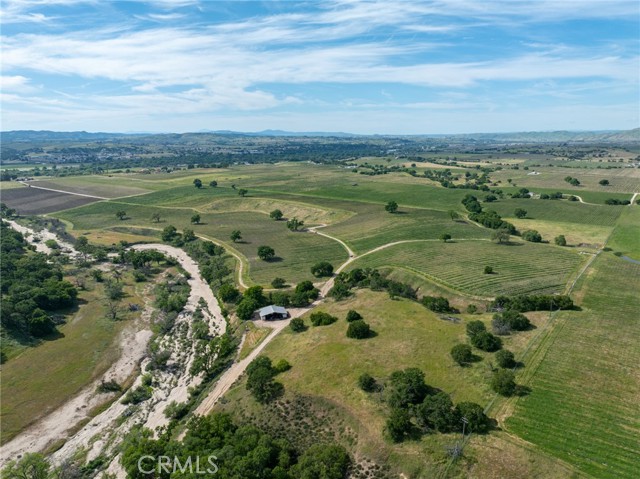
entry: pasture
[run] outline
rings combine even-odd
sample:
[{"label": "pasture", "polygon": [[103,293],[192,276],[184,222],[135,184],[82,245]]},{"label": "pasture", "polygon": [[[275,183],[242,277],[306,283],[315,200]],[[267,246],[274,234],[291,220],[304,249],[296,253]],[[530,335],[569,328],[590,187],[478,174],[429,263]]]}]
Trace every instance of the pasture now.
[{"label": "pasture", "polygon": [[134,186],[130,180],[126,186],[121,175],[96,175],[89,177],[82,176],[59,178],[55,178],[43,180],[36,180],[31,183],[35,186],[54,189],[76,193],[97,196],[107,198],[113,198],[143,194],[148,193],[150,190],[144,187]]},{"label": "pasture", "polygon": [[558,313],[558,323],[548,339],[536,354],[542,358],[536,368],[525,370],[524,381],[532,390],[530,395],[517,399],[513,414],[506,422],[507,430],[540,447],[545,451],[571,464],[592,477],[605,478],[635,478],[640,467],[640,424],[638,410],[640,387],[637,365],[640,361],[640,328],[638,322],[640,303],[637,293],[640,282],[640,266],[626,262],[610,254],[603,254],[593,263],[592,270],[579,284],[575,296],[579,298],[583,310]]}]

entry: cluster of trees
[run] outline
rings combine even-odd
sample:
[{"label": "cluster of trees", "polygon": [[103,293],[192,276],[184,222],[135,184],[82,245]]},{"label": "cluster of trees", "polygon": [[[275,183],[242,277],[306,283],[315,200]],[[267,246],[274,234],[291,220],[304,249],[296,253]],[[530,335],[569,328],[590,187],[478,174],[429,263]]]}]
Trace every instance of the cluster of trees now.
[{"label": "cluster of trees", "polygon": [[338,319],[338,318],[325,312],[321,311],[316,311],[310,314],[310,319],[312,326],[326,326],[335,323]]},{"label": "cluster of trees", "polygon": [[510,297],[501,295],[495,298],[493,302],[490,304],[488,309],[493,311],[514,310],[519,312],[538,311],[571,310],[575,307],[573,302],[569,296],[563,295],[522,295]]},{"label": "cluster of trees", "polygon": [[319,290],[315,287],[311,281],[306,280],[301,282],[296,285],[295,289],[291,292],[280,291],[270,292],[268,297],[270,303],[280,306],[286,307],[290,306],[297,307],[303,307],[308,305],[317,299],[319,295]]},{"label": "cluster of trees", "polygon": [[448,188],[469,189],[485,191],[491,191],[487,184],[490,181],[488,175],[493,169],[482,169],[481,173],[465,171],[465,183],[455,183],[455,181],[459,181],[460,177],[454,174],[448,167],[447,169],[437,170],[427,170],[423,173],[424,177],[436,182],[440,183],[443,187]]},{"label": "cluster of trees", "polygon": [[488,352],[494,352],[502,348],[502,339],[487,331],[484,322],[477,320],[467,322],[466,329],[467,335],[472,345],[481,350]]},{"label": "cluster of trees", "polygon": [[[199,416],[190,421],[188,430],[182,440],[171,439],[170,434],[163,434],[157,440],[147,429],[134,429],[127,437],[122,448],[122,464],[130,479],[141,479],[149,476],[140,471],[139,462],[143,461],[144,469],[153,469],[154,465],[152,461],[144,462],[144,457],[150,455],[175,457],[180,464],[186,464],[189,458],[195,462],[195,458],[199,458],[202,470],[210,469],[209,477],[255,479],[269,478],[288,479],[344,479],[352,461],[344,448],[334,443],[316,444],[302,451],[284,439],[277,439],[250,425],[236,425],[229,414],[218,413],[208,416]],[[175,476],[156,467],[152,477],[163,479]],[[208,457],[215,457],[214,466],[208,462]]]},{"label": "cluster of trees", "polygon": [[628,205],[630,204],[630,200],[622,200],[611,198],[605,200],[605,204],[610,205]]},{"label": "cluster of trees", "polygon": [[172,246],[181,247],[187,243],[196,240],[196,236],[194,231],[190,229],[186,229],[181,233],[179,233],[176,227],[172,225],[168,225],[162,230],[161,237],[162,241],[174,245]]},{"label": "cluster of trees", "polygon": [[403,297],[408,299],[417,300],[417,295],[416,290],[409,285],[384,277],[378,270],[369,268],[362,269],[357,268],[348,272],[342,272],[338,274],[334,281],[334,285],[328,294],[335,299],[340,300],[350,296],[352,288],[369,288],[375,291],[387,291],[391,298]]},{"label": "cluster of trees", "polygon": [[462,199],[462,203],[469,212],[469,219],[481,224],[486,227],[496,230],[503,230],[510,234],[516,234],[516,229],[514,225],[503,220],[498,213],[492,210],[484,211],[480,203],[475,196],[468,194]]},{"label": "cluster of trees", "polygon": [[422,434],[436,432],[457,432],[462,431],[463,424],[462,419],[467,421],[466,432],[485,433],[491,428],[491,421],[484,413],[483,408],[477,404],[468,402],[462,402],[454,406],[448,394],[426,384],[424,374],[419,368],[406,368],[392,373],[384,384],[380,384],[370,375],[366,373],[359,377],[358,383],[361,389],[368,393],[379,392],[390,409],[390,413],[385,426],[385,433],[394,442],[401,442],[408,438],[417,438]]},{"label": "cluster of trees", "polygon": [[570,176],[568,176],[564,178],[565,181],[573,186],[578,186],[581,184],[579,180]]},{"label": "cluster of trees", "polygon": [[0,232],[0,272],[1,314],[0,323],[2,327],[10,336],[27,339],[44,337],[54,332],[57,325],[51,315],[56,311],[76,305],[78,292],[72,284],[64,279],[62,269],[57,265],[49,262],[46,255],[31,251],[22,234],[12,229],[5,223],[1,221]]},{"label": "cluster of trees", "polygon": [[507,335],[514,331],[524,331],[531,328],[531,324],[528,318],[518,311],[512,310],[507,310],[501,313],[494,313],[492,321],[492,328],[494,333],[500,335]]},{"label": "cluster of trees", "polygon": [[201,275],[211,286],[215,290],[217,290],[229,281],[229,277],[233,272],[226,263],[226,250],[221,246],[210,241],[199,239],[184,244],[182,248],[198,263]]},{"label": "cluster of trees", "polygon": [[459,311],[454,308],[450,306],[448,299],[443,297],[423,296],[421,300],[421,304],[431,311],[441,313],[456,313]]},{"label": "cluster of trees", "polygon": [[551,200],[562,199],[563,197],[563,193],[561,192],[558,192],[549,194],[544,193],[540,195],[540,199],[546,200],[551,199]]}]

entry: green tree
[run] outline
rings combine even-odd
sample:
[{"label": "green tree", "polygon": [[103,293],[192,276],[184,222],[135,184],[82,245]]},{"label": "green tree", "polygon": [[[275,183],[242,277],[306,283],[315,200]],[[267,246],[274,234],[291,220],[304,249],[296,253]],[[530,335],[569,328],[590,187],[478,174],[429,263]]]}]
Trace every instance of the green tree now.
[{"label": "green tree", "polygon": [[186,242],[190,242],[195,240],[196,238],[195,232],[191,229],[185,229],[183,232],[183,240]]},{"label": "green tree", "polygon": [[482,332],[486,332],[486,327],[484,323],[482,321],[478,320],[474,320],[467,323],[466,327],[466,331],[469,338],[470,338]]},{"label": "green tree", "polygon": [[556,245],[562,246],[566,246],[568,244],[564,235],[559,235],[555,237],[554,241]]},{"label": "green tree", "polygon": [[393,408],[390,415],[385,424],[385,431],[389,438],[395,443],[402,442],[412,429],[410,414],[406,409]]},{"label": "green tree", "polygon": [[389,201],[385,206],[385,211],[387,211],[389,213],[396,213],[398,209],[398,205],[397,202],[393,201]]},{"label": "green tree", "polygon": [[371,336],[371,330],[369,325],[365,321],[361,320],[357,320],[349,323],[346,335],[348,338],[357,339],[365,339]]},{"label": "green tree", "polygon": [[514,354],[510,350],[502,349],[496,353],[495,357],[498,365],[502,368],[510,369],[515,367],[516,363]]},{"label": "green tree", "polygon": [[326,261],[322,261],[313,265],[311,268],[311,273],[316,277],[328,277],[332,276],[334,267],[330,263]]},{"label": "green tree", "polygon": [[527,211],[521,208],[516,208],[514,212],[514,214],[517,218],[521,219],[526,217],[527,213]]},{"label": "green tree", "polygon": [[306,330],[306,327],[302,318],[294,318],[290,321],[289,326],[292,331],[296,333],[302,332]]},{"label": "green tree", "polygon": [[[476,403],[468,402],[461,402],[456,405],[454,414],[461,419],[467,419],[467,426],[464,430],[468,433],[480,433],[480,434],[488,432],[491,426],[491,420],[486,416],[482,407]],[[462,430],[462,420],[461,422],[456,429],[458,430]]]},{"label": "green tree", "polygon": [[238,195],[242,197],[244,197],[248,194],[248,190],[246,189],[239,189],[238,191]]},{"label": "green tree", "polygon": [[238,230],[233,230],[230,236],[230,239],[235,243],[243,238],[240,231]]},{"label": "green tree", "polygon": [[213,188],[217,187],[218,186],[218,182],[215,180],[213,180],[209,182],[209,186]]},{"label": "green tree", "polygon": [[161,236],[162,241],[166,242],[170,242],[174,240],[177,235],[178,235],[176,227],[172,225],[167,225],[163,230]]},{"label": "green tree", "polygon": [[160,213],[156,212],[151,215],[151,220],[157,223],[159,223],[161,219],[161,217]]},{"label": "green tree", "polygon": [[326,326],[332,324],[338,320],[338,318],[327,313],[322,311],[316,311],[310,314],[310,320],[313,326]]},{"label": "green tree", "polygon": [[416,409],[416,418],[418,423],[424,428],[428,430],[433,430],[444,433],[454,430],[457,426],[460,419],[456,414],[450,396],[444,392],[439,392],[435,394],[426,396],[424,400]]},{"label": "green tree", "polygon": [[484,269],[484,274],[493,274],[494,272],[493,267],[491,266],[485,266]]},{"label": "green tree", "polygon": [[285,287],[286,285],[286,280],[283,278],[277,277],[272,280],[271,285],[273,288],[280,289]]},{"label": "green tree", "polygon": [[270,212],[270,218],[275,220],[278,221],[282,219],[283,217],[283,213],[280,209],[276,209]]},{"label": "green tree", "polygon": [[448,214],[453,222],[459,219],[460,217],[459,213],[454,210],[450,210],[449,209]]},{"label": "green tree", "polygon": [[422,402],[428,391],[428,387],[425,382],[424,378],[424,374],[419,368],[407,368],[407,369],[393,372],[389,378],[389,383],[386,390],[386,399],[389,405],[393,408],[405,408],[412,404],[417,404]]},{"label": "green tree", "polygon": [[498,369],[493,375],[491,381],[491,386],[494,391],[499,394],[503,396],[512,396],[516,389],[515,376],[513,372],[506,369]]},{"label": "green tree", "polygon": [[472,350],[470,346],[466,344],[459,344],[452,347],[450,353],[453,360],[461,366],[465,366],[473,361],[473,357]]},{"label": "green tree", "polygon": [[347,452],[342,446],[335,444],[315,444],[308,448],[299,459],[298,463],[291,468],[291,477],[299,479],[343,479],[346,475],[351,463],[350,457]]},{"label": "green tree", "polygon": [[258,303],[254,300],[249,298],[245,298],[240,301],[236,310],[236,313],[239,319],[245,321],[251,319],[254,313],[259,307]]},{"label": "green tree", "polygon": [[295,217],[288,220],[286,224],[288,229],[292,231],[298,231],[304,224],[305,223]]},{"label": "green tree", "polygon": [[247,378],[246,387],[252,394],[257,401],[264,404],[269,402],[283,394],[283,385],[272,380],[277,373],[277,369],[273,367],[271,361],[268,357],[262,356],[252,361],[247,368]]},{"label": "green tree", "polygon": [[226,303],[234,303],[240,296],[240,292],[236,287],[229,283],[224,283],[226,284],[221,285],[218,291],[218,295],[221,300]]},{"label": "green tree", "polygon": [[447,233],[443,233],[440,237],[440,241],[441,240],[446,243],[448,241],[452,239],[452,237],[451,235]]},{"label": "green tree", "polygon": [[502,340],[498,337],[487,331],[483,331],[471,337],[470,340],[473,346],[484,351],[493,352],[499,350],[502,346]]},{"label": "green tree", "polygon": [[118,219],[122,221],[122,220],[126,219],[127,215],[125,211],[123,210],[118,210],[115,215]]},{"label": "green tree", "polygon": [[269,261],[275,258],[275,251],[272,247],[264,245],[263,246],[259,246],[257,252],[258,257],[264,261]]},{"label": "green tree", "polygon": [[505,229],[498,229],[493,232],[491,238],[492,240],[497,241],[498,244],[508,243],[510,239],[510,235],[509,230]]},{"label": "green tree", "polygon": [[362,315],[360,315],[357,311],[353,310],[349,310],[346,316],[346,320],[347,322],[351,322],[361,320],[363,319]]},{"label": "green tree", "polygon": [[599,181],[599,184],[602,186],[606,186],[610,184],[608,179],[603,179]]},{"label": "green tree", "polygon": [[199,179],[194,179],[193,182],[194,186],[198,189],[202,188],[203,185],[201,180]]},{"label": "green tree", "polygon": [[538,243],[542,241],[542,237],[538,231],[534,230],[527,230],[522,233],[522,238],[527,241],[531,242]]},{"label": "green tree", "polygon": [[193,214],[191,218],[191,223],[194,224],[200,224],[201,218],[202,217],[198,214]]}]

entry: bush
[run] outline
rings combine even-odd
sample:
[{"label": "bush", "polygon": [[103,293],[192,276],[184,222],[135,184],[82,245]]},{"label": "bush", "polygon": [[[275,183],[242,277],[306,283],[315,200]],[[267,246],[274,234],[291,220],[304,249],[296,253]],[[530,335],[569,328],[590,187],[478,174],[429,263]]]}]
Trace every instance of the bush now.
[{"label": "bush", "polygon": [[509,330],[507,333],[512,330],[519,331],[523,331],[528,329],[531,327],[531,323],[526,316],[519,312],[514,310],[507,310],[502,313],[498,313],[493,315],[493,321],[494,327],[498,327],[498,325],[504,325],[508,326]]},{"label": "bush", "polygon": [[317,263],[311,267],[311,273],[316,277],[328,277],[332,276],[334,268],[330,263],[326,261],[321,262]]},{"label": "bush", "polygon": [[522,238],[527,241],[531,242],[538,243],[542,241],[542,236],[535,230],[527,230],[522,233]]},{"label": "bush", "polygon": [[358,377],[358,384],[361,389],[366,392],[373,392],[377,390],[378,386],[376,381],[374,377],[367,373],[364,373]]},{"label": "bush", "polygon": [[500,369],[494,373],[491,382],[491,386],[494,391],[499,394],[503,396],[510,396],[514,393],[516,388],[515,377],[514,373],[508,370],[504,369]]},{"label": "bush", "polygon": [[355,339],[364,339],[368,338],[371,334],[370,326],[362,320],[355,320],[357,321],[350,322],[346,333],[347,337]]},{"label": "bush", "polygon": [[122,400],[122,404],[134,404],[132,405],[138,404],[152,397],[152,388],[148,385],[142,385],[129,391]]},{"label": "bush", "polygon": [[469,304],[467,307],[467,313],[470,314],[475,314],[478,310],[477,306],[473,304]]},{"label": "bush", "polygon": [[302,318],[295,318],[290,321],[289,326],[292,331],[296,333],[305,331],[306,330],[306,326]]},{"label": "bush", "polygon": [[556,236],[554,240],[555,244],[559,246],[566,246],[567,244],[566,239],[564,235],[558,235],[560,236]]},{"label": "bush", "polygon": [[455,362],[462,366],[463,366],[469,363],[473,360],[473,356],[471,347],[466,344],[458,344],[451,349],[450,353]]},{"label": "bush", "polygon": [[502,347],[502,343],[501,339],[487,331],[483,331],[471,337],[470,340],[473,346],[484,351],[491,352],[497,351]]},{"label": "bush", "polygon": [[412,427],[409,413],[407,410],[403,409],[394,408],[386,422],[385,430],[390,439],[395,443],[402,442],[410,431]]},{"label": "bush", "polygon": [[493,268],[490,266],[485,266],[484,269],[484,274],[493,274]]},{"label": "bush", "polygon": [[97,390],[99,393],[120,392],[122,391],[122,388],[115,380],[105,381],[104,380],[98,385]]},{"label": "bush", "polygon": [[286,285],[286,280],[282,278],[278,277],[277,277],[272,280],[271,285],[272,287],[277,289],[284,288]]},{"label": "bush", "polygon": [[327,313],[322,311],[318,311],[310,314],[310,319],[313,326],[324,326],[329,325],[337,321],[338,318]]},{"label": "bush", "polygon": [[517,218],[521,219],[526,217],[527,213],[527,211],[521,208],[516,208],[514,212],[514,214]]},{"label": "bush", "polygon": [[280,373],[288,371],[292,367],[290,363],[285,359],[281,359],[276,363],[275,368],[276,373]]},{"label": "bush", "polygon": [[349,310],[346,316],[346,320],[347,322],[351,322],[363,319],[363,318],[357,311],[353,310]]},{"label": "bush", "polygon": [[498,365],[502,368],[510,369],[516,366],[516,363],[514,355],[511,351],[503,349],[497,352],[495,356]]}]

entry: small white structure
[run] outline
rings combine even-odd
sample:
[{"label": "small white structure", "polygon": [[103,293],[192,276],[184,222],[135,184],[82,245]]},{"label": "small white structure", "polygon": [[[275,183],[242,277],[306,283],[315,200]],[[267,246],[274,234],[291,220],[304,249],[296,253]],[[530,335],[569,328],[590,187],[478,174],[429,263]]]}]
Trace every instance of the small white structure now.
[{"label": "small white structure", "polygon": [[278,306],[274,305],[270,305],[262,308],[258,312],[261,320],[286,319],[289,315],[287,310],[283,307]]}]

